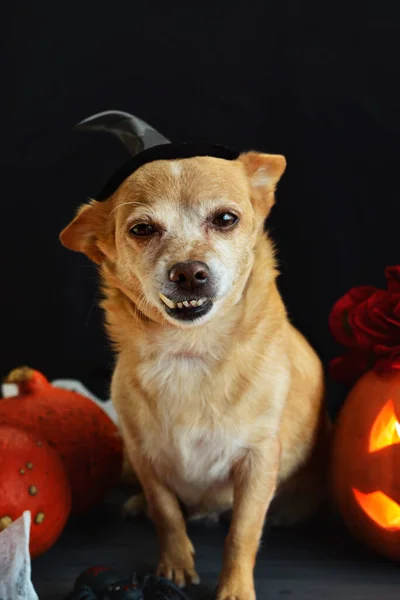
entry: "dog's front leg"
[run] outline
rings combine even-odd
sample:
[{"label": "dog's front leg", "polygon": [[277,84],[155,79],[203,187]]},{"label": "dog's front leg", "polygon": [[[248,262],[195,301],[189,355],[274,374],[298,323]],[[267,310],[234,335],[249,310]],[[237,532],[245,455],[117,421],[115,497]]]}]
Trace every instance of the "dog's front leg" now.
[{"label": "dog's front leg", "polygon": [[160,558],[157,571],[157,575],[165,577],[173,581],[180,586],[190,583],[199,584],[199,578],[195,570],[193,545],[187,535],[185,521],[176,496],[168,486],[159,479],[150,462],[144,458],[139,461],[135,460],[135,469],[144,491],[146,497],[149,515],[154,522],[158,535],[160,550]]},{"label": "dog's front leg", "polygon": [[218,588],[217,600],[255,600],[253,573],[256,556],[267,510],[275,492],[277,483],[279,458],[279,443],[276,439],[249,451],[246,455],[235,467],[233,472],[234,494],[232,521],[229,533],[226,540],[223,567]]}]

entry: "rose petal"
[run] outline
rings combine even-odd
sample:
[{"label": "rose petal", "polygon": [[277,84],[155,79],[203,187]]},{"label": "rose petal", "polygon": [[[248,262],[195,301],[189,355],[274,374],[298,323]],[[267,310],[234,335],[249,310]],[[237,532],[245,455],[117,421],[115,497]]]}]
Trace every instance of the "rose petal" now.
[{"label": "rose petal", "polygon": [[393,315],[400,323],[400,294],[399,297],[396,293],[395,300],[396,304],[394,306],[393,311]]},{"label": "rose petal", "polygon": [[348,317],[350,326],[354,337],[357,341],[358,346],[365,348],[372,348],[377,344],[385,344],[390,346],[397,345],[400,341],[400,321],[393,312],[393,308],[397,309],[397,294],[394,295],[386,291],[379,290],[365,301],[353,308]]},{"label": "rose petal", "polygon": [[400,316],[395,315],[396,307],[395,307],[392,315],[388,314],[383,314],[380,309],[378,309],[380,314],[379,317],[382,321],[382,323],[386,323],[388,327],[390,327],[392,332],[391,335],[394,336],[398,336],[400,342]]},{"label": "rose petal", "polygon": [[370,353],[362,350],[351,350],[346,354],[331,360],[329,369],[331,377],[339,383],[349,387],[353,386],[360,377],[374,365],[374,360]]},{"label": "rose petal", "polygon": [[387,339],[387,335],[381,335],[387,331],[387,326],[381,324],[380,314],[375,308],[383,301],[382,294],[388,294],[380,290],[368,298],[367,300],[354,307],[351,311],[348,316],[349,323],[354,337],[357,343],[353,345],[367,349],[372,349],[374,345],[379,341],[385,342]]},{"label": "rose petal", "polygon": [[386,357],[392,359],[390,360],[395,360],[400,357],[400,343],[396,344],[398,345],[392,346],[388,346],[380,344],[376,345],[374,349],[374,354],[379,357]]},{"label": "rose petal", "polygon": [[393,370],[400,370],[400,344],[396,347],[387,347],[382,345],[378,345],[375,349],[375,353],[378,358],[375,365],[374,369],[379,373],[384,373]]},{"label": "rose petal", "polygon": [[358,341],[354,334],[349,320],[349,316],[352,310],[371,296],[375,294],[378,290],[371,286],[360,286],[362,287],[353,288],[346,294],[336,302],[331,312],[329,319],[329,327],[334,338],[340,343],[348,347],[358,346]]}]

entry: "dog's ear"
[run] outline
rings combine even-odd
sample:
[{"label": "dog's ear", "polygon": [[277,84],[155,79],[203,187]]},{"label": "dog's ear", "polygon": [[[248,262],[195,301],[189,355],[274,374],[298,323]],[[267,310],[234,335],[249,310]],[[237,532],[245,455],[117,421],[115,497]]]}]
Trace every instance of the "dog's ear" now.
[{"label": "dog's ear", "polygon": [[239,160],[243,164],[250,183],[251,195],[254,203],[265,215],[269,212],[274,202],[274,193],[277,184],[284,172],[286,167],[286,161],[285,156],[265,154],[254,152],[248,152],[240,155]]},{"label": "dog's ear", "polygon": [[59,237],[62,244],[68,249],[86,254],[93,262],[100,264],[105,257],[104,246],[103,242],[106,235],[106,227],[108,211],[104,203],[93,201],[89,204],[85,205],[80,208],[77,215],[72,221],[61,233]]}]

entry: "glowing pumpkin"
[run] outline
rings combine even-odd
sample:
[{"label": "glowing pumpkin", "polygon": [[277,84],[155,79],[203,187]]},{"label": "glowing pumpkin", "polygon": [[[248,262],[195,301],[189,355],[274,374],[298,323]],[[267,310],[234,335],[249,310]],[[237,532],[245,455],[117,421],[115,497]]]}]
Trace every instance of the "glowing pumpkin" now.
[{"label": "glowing pumpkin", "polygon": [[381,376],[373,372],[366,373],[357,383],[347,398],[334,427],[331,463],[331,488],[334,500],[350,530],[359,538],[382,554],[396,560],[400,560],[400,371],[394,371]]}]

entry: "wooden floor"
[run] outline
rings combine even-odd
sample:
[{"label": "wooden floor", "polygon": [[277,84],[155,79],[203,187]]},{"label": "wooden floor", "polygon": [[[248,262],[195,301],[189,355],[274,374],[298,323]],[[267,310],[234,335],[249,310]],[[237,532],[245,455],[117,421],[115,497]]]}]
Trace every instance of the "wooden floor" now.
[{"label": "wooden floor", "polygon": [[[312,523],[290,531],[272,530],[265,533],[256,568],[255,575],[258,600],[310,600],[400,600],[400,566],[377,557],[361,546],[349,536],[340,524],[331,520],[324,522],[317,520]],[[157,556],[157,541],[152,525],[147,520],[123,521],[119,511],[121,492],[88,517],[71,522],[56,545],[44,555],[33,562],[33,581],[40,600],[62,600],[71,589],[78,574],[87,567],[102,564],[112,566],[127,574],[133,569],[143,574],[153,570]],[[227,524],[209,526],[197,523],[189,526],[189,531],[197,553],[197,569],[202,579],[201,586],[186,590],[192,599],[211,599],[217,582]]]}]

